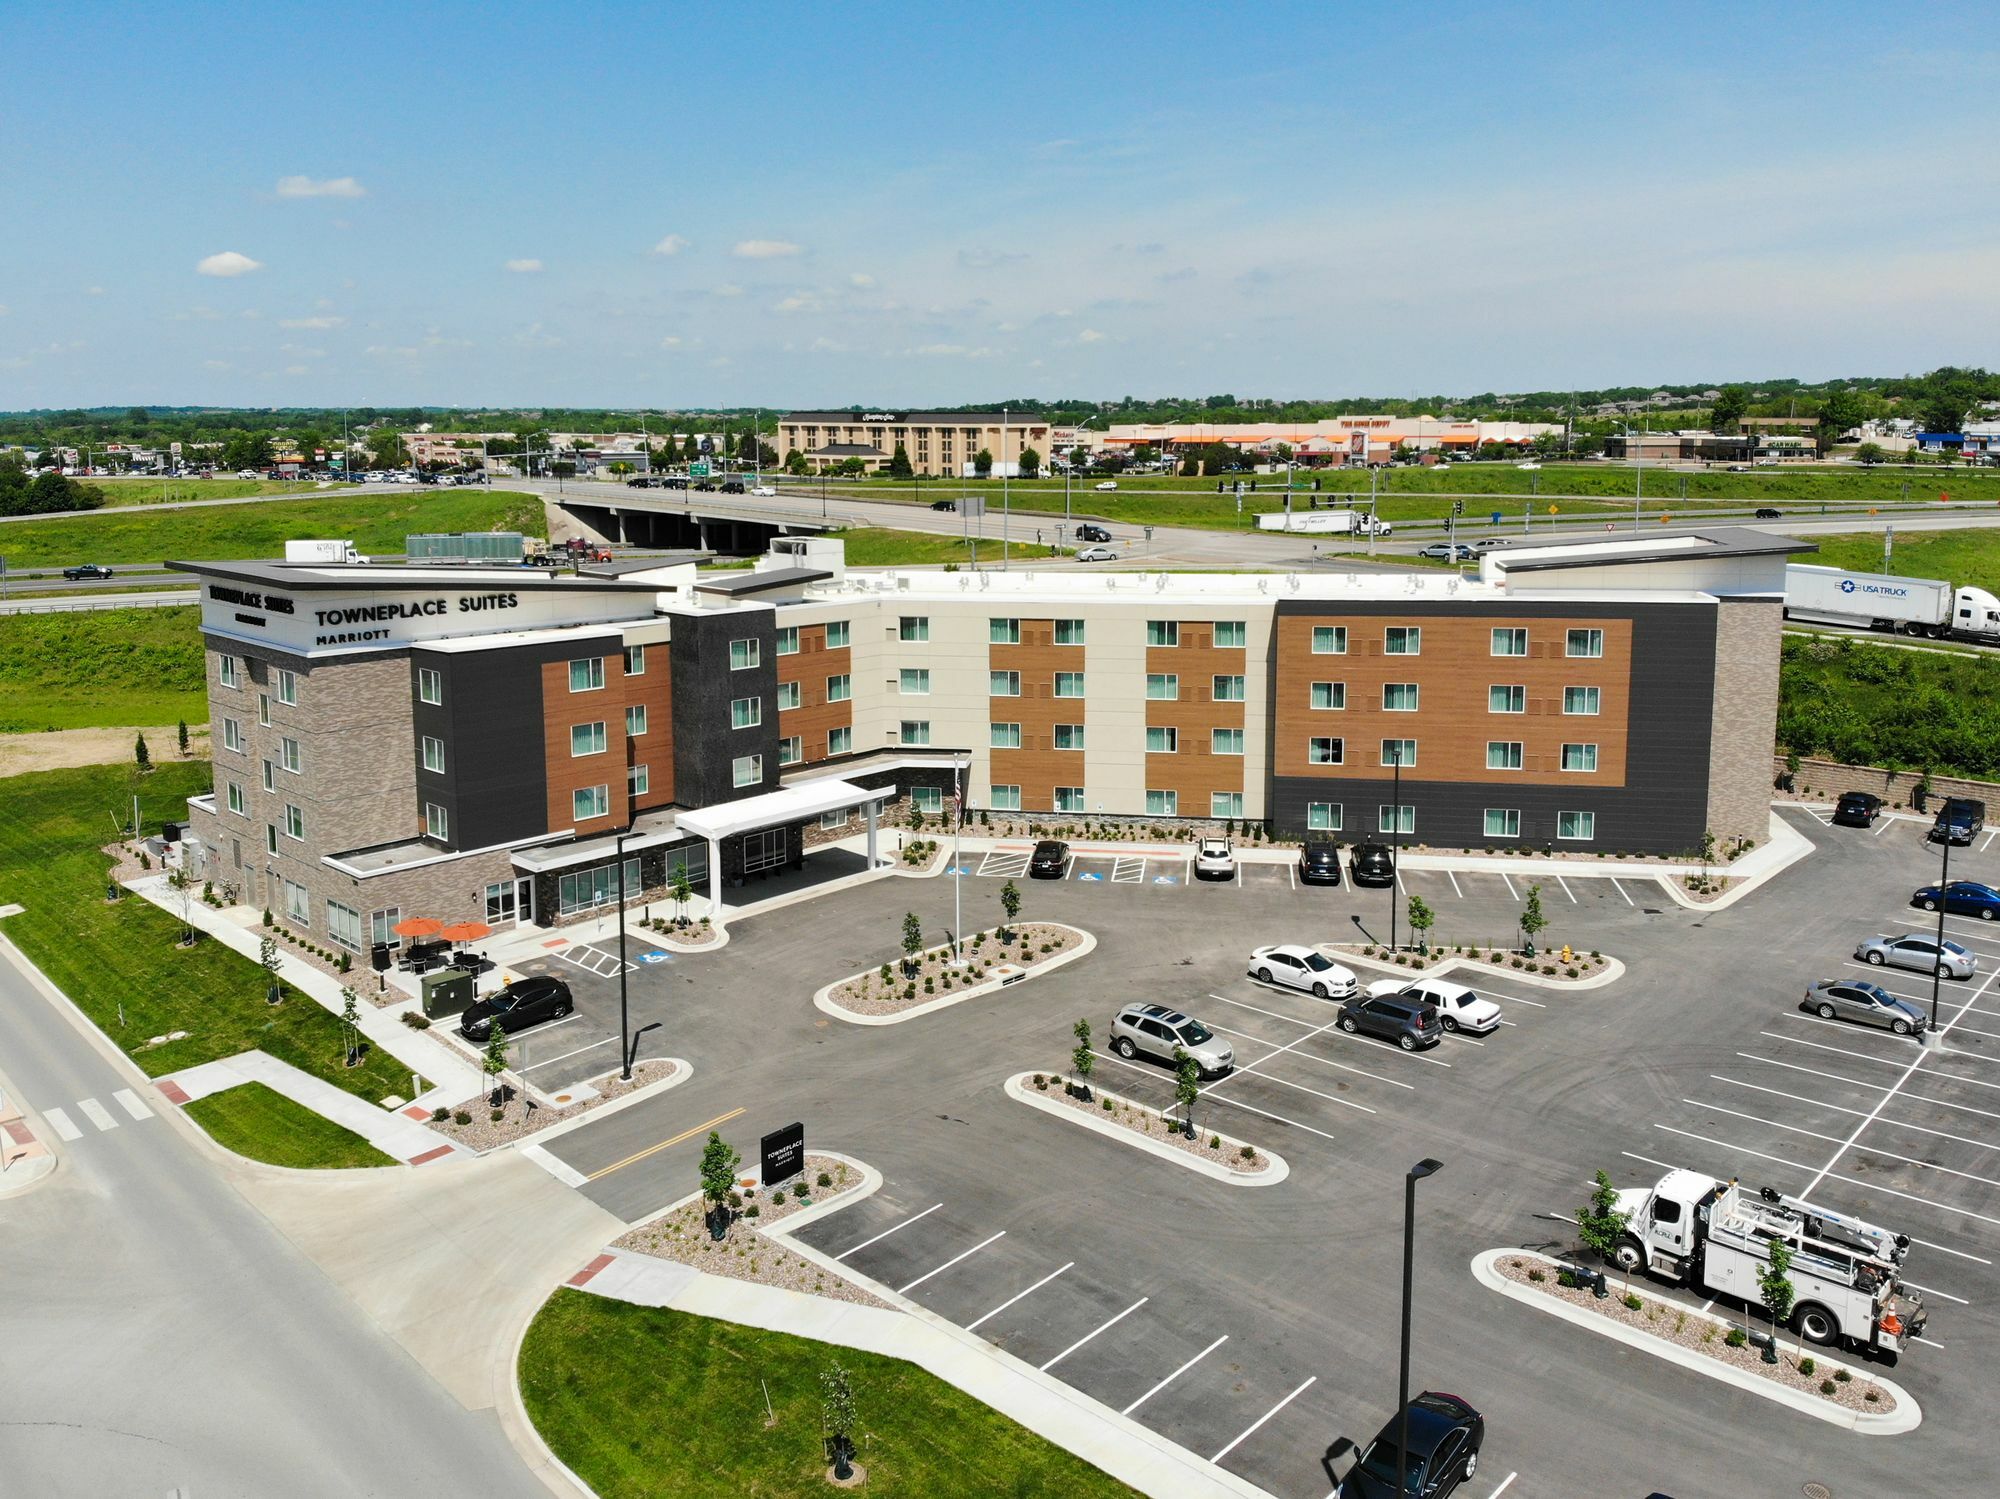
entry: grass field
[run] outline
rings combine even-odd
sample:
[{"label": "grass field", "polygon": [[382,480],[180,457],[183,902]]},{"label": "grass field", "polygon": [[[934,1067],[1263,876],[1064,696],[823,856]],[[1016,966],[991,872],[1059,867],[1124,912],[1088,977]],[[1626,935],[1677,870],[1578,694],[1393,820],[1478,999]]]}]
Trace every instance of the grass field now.
[{"label": "grass field", "polygon": [[[19,902],[25,910],[5,920],[4,933],[151,1077],[258,1048],[371,1102],[410,1091],[410,1071],[394,1058],[372,1047],[359,1068],[346,1069],[339,1018],[288,985],[281,1005],[266,1006],[264,974],[252,961],[208,939],[185,951],[176,946],[179,918],[125,891],[115,904],[104,900],[108,861],[99,848],[115,839],[114,818],[129,819],[133,794],[139,795],[145,828],[156,832],[162,820],[184,816],[187,796],[209,790],[212,776],[207,762],[175,762],[141,778],[130,766],[105,766],[15,776],[0,783],[0,903]],[[147,1038],[185,1030],[185,1038],[150,1047]]]},{"label": "grass field", "polygon": [[320,486],[316,482],[228,479],[95,478],[89,481],[105,491],[107,507],[176,502],[239,498],[271,494],[294,493],[303,496],[315,493]]},{"label": "grass field", "polygon": [[213,559],[283,556],[284,541],[308,536],[351,538],[365,554],[402,554],[408,533],[515,529],[538,537],[547,534],[540,498],[509,491],[412,489],[408,492],[343,496],[118,515],[85,514],[70,519],[25,521],[0,525],[0,547],[12,569],[43,567],[90,561],[111,565],[184,558]]},{"label": "grass field", "polygon": [[[1901,532],[1894,538],[1892,566],[1898,576],[1945,579],[1957,586],[1977,586],[2000,594],[2000,528],[1929,532]],[[1796,559],[1811,564],[1878,573],[1883,570],[1883,536],[1879,533],[1820,535],[1809,538],[1819,546],[1819,555]]]},{"label": "grass field", "polygon": [[[968,564],[972,559],[972,551],[965,541],[945,535],[866,528],[827,533],[844,542],[847,565],[869,567]],[[1021,535],[1012,536],[1008,550],[1011,558],[1041,558],[1059,555],[1052,547],[1033,544],[1034,525],[1022,529],[1028,541],[1024,542]],[[978,546],[978,560],[997,564],[1001,557],[1001,544],[991,538]]]},{"label": "grass field", "polygon": [[[981,1499],[1015,1496],[1076,1499],[1131,1495],[1133,1491],[910,1363],[792,1336],[560,1289],[527,1330],[518,1365],[525,1405],[544,1441],[604,1499],[782,1499],[827,1494],[818,1380],[821,1369],[837,1359],[851,1374],[859,1421],[856,1461],[868,1470],[864,1493],[884,1499]],[[766,1389],[777,1421],[766,1423]]]},{"label": "grass field", "polygon": [[[127,725],[172,725],[181,720],[200,724],[208,719],[198,607],[191,605],[9,616],[0,625],[7,647],[0,651],[0,733]],[[164,757],[172,745],[163,743],[152,747]]]},{"label": "grass field", "polygon": [[399,1163],[347,1129],[298,1104],[260,1082],[251,1081],[192,1101],[183,1109],[222,1146],[241,1155],[274,1165],[300,1169],[329,1169],[392,1166]]},{"label": "grass field", "polygon": [[1848,763],[1920,770],[1985,779],[2000,777],[2000,656],[1909,650],[1857,641],[1787,636],[1783,648],[1777,742],[1782,748]]}]

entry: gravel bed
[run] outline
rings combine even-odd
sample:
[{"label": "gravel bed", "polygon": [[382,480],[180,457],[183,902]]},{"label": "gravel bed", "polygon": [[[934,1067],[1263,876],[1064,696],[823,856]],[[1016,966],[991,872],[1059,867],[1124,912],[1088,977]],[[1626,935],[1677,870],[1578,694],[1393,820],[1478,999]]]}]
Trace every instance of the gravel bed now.
[{"label": "gravel bed", "polygon": [[[852,1166],[830,1157],[808,1153],[805,1171],[798,1181],[808,1183],[809,1201],[801,1204],[788,1189],[783,1204],[758,1191],[745,1194],[743,1209],[733,1216],[721,1242],[709,1235],[702,1199],[691,1201],[613,1241],[613,1247],[681,1263],[704,1272],[863,1305],[882,1306],[889,1304],[841,1275],[831,1274],[762,1231],[813,1204],[834,1198],[861,1185],[863,1175]],[[815,1184],[823,1172],[833,1185],[822,1189]],[[754,1207],[758,1217],[747,1216]]]},{"label": "gravel bed", "polygon": [[1700,876],[1680,876],[1677,881],[1683,894],[1689,899],[1698,903],[1712,903],[1726,893],[1736,882],[1734,877],[1711,874],[1704,879]]},{"label": "gravel bed", "polygon": [[[445,1121],[427,1120],[428,1127],[441,1135],[480,1151],[511,1143],[594,1110],[640,1088],[671,1078],[678,1069],[675,1063],[663,1058],[636,1063],[631,1082],[623,1082],[615,1071],[591,1081],[599,1096],[565,1109],[541,1106],[525,1112],[518,1088],[508,1104],[502,1122],[492,1122],[488,1092],[459,1105]],[[470,1114],[472,1123],[462,1125],[455,1123],[455,1114],[461,1111]]]},{"label": "gravel bed", "polygon": [[[1048,1083],[1046,1088],[1037,1088],[1032,1078],[1028,1084],[1038,1095],[1063,1104],[1079,1113],[1117,1125],[1129,1131],[1227,1169],[1238,1175],[1256,1176],[1270,1169],[1270,1160],[1253,1146],[1250,1160],[1242,1159],[1240,1145],[1211,1146],[1212,1132],[1205,1129],[1192,1137],[1176,1130],[1170,1133],[1163,1117],[1154,1110],[1096,1088],[1092,1100],[1086,1103],[1068,1092],[1062,1075],[1036,1074]],[[1103,1107],[1106,1100],[1114,1105],[1109,1111]]]},{"label": "gravel bed", "polygon": [[1552,978],[1581,980],[1595,976],[1609,968],[1609,961],[1600,954],[1575,951],[1567,964],[1560,957],[1560,943],[1553,950],[1542,948],[1530,959],[1517,949],[1432,947],[1426,955],[1407,949],[1393,956],[1388,948],[1376,944],[1325,944],[1322,949],[1333,954],[1366,957],[1420,973],[1458,959],[1476,960],[1494,967]]},{"label": "gravel bed", "polygon": [[663,920],[651,927],[641,926],[641,933],[648,931],[677,946],[697,947],[717,941],[718,934],[712,924],[705,920],[690,923],[684,927],[678,926],[669,920]]},{"label": "gravel bed", "polygon": [[1014,962],[1033,974],[1036,965],[1081,946],[1084,934],[1075,928],[1051,923],[1017,923],[1011,930],[1014,941],[1001,943],[998,928],[969,936],[965,945],[966,968],[950,969],[951,948],[943,946],[922,953],[915,977],[905,974],[900,955],[888,962],[892,977],[886,986],[878,971],[855,976],[836,985],[829,995],[832,1002],[855,1013],[874,1016],[892,1015],[990,980],[995,963]]},{"label": "gravel bed", "polygon": [[[1819,1361],[1813,1374],[1801,1373],[1796,1335],[1781,1333],[1777,1365],[1764,1364],[1760,1348],[1749,1343],[1733,1348],[1726,1343],[1727,1329],[1706,1317],[1628,1286],[1641,1299],[1637,1311],[1624,1304],[1618,1279],[1609,1279],[1607,1299],[1598,1300],[1587,1286],[1565,1287],[1557,1283],[1558,1267],[1528,1256],[1502,1256],[1495,1264],[1501,1274],[1518,1284],[1653,1335],[1740,1369],[1846,1408],[1872,1415],[1886,1415],[1897,1408],[1894,1396],[1859,1372],[1844,1382],[1834,1377],[1835,1371],[1815,1349],[1805,1356]],[[1751,1332],[1769,1332],[1768,1323],[1760,1328],[1753,1310]],[[1537,1270],[1545,1277],[1539,1282],[1531,1278]],[[1823,1393],[1825,1383],[1832,1383],[1833,1393]]]}]

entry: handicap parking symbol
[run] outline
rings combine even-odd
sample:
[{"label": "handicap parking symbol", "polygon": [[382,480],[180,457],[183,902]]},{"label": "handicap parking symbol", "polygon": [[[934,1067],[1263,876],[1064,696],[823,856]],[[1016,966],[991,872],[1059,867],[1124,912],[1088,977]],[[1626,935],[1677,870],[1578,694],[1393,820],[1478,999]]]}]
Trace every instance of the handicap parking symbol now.
[{"label": "handicap parking symbol", "polygon": [[1176,877],[1164,876],[1156,876],[1152,882],[1157,885],[1174,885],[1178,883]]},{"label": "handicap parking symbol", "polygon": [[670,963],[672,959],[668,953],[660,950],[651,950],[638,955],[638,959],[641,963],[648,964]]},{"label": "handicap parking symbol", "polygon": [[974,871],[963,866],[958,866],[954,865],[947,868],[944,872],[955,875],[965,875],[974,873]]},{"label": "handicap parking symbol", "polygon": [[1084,873],[1078,876],[1079,881],[1093,882],[1102,880],[1103,876],[1097,873]]}]

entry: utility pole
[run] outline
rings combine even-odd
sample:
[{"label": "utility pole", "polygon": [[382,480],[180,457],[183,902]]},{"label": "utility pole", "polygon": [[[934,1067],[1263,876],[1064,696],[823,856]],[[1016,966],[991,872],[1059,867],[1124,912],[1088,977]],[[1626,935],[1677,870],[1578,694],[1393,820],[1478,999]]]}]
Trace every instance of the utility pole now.
[{"label": "utility pole", "polygon": [[1003,407],[1001,428],[1000,461],[1002,468],[1003,492],[1003,571],[1009,569],[1010,516],[1009,479],[1006,460],[1006,451],[1008,431],[1008,409]]}]

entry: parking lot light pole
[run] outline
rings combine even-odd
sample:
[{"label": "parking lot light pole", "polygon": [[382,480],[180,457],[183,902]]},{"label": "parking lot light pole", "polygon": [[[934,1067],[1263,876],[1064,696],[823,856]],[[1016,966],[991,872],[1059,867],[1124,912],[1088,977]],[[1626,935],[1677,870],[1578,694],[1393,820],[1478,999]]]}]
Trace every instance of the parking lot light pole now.
[{"label": "parking lot light pole", "polygon": [[1949,881],[1949,861],[1952,842],[1948,827],[1942,840],[1943,854],[1939,890],[1937,930],[1937,959],[1933,965],[1933,990],[1931,1004],[1930,1023],[1922,1039],[1925,1045],[1934,1046],[1939,1044],[1938,1028],[1941,984],[1945,953],[1945,922]]},{"label": "parking lot light pole", "polygon": [[632,1076],[631,1063],[632,1040],[629,1031],[627,967],[626,956],[626,892],[623,842],[630,832],[628,828],[617,835],[614,845],[618,871],[618,940],[620,1021],[620,1037],[622,1064],[621,1081],[629,1082]]},{"label": "parking lot light pole", "polygon": [[1397,1470],[1396,1495],[1406,1494],[1407,1450],[1411,1344],[1414,1215],[1417,1183],[1441,1169],[1443,1163],[1433,1158],[1424,1158],[1406,1173],[1406,1186],[1402,1291],[1401,1346],[1398,1409]]},{"label": "parking lot light pole", "polygon": [[1400,861],[1401,818],[1400,783],[1401,750],[1399,741],[1394,743],[1391,751],[1392,771],[1392,838],[1393,842],[1392,863],[1392,879],[1389,886],[1391,910],[1391,937],[1390,949],[1392,957],[1397,953],[1398,919],[1397,901]]}]

